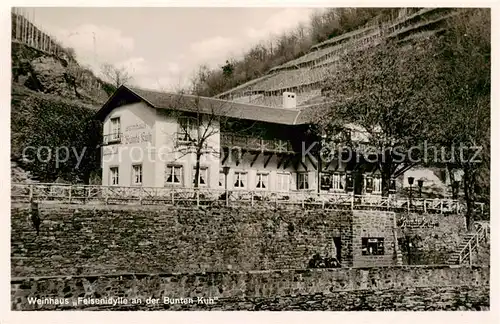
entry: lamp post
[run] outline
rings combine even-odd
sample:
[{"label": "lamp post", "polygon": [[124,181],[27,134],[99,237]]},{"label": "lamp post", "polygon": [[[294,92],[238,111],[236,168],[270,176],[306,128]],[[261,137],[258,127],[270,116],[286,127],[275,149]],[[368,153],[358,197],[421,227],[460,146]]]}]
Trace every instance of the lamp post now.
[{"label": "lamp post", "polygon": [[229,206],[228,188],[228,175],[230,168],[229,166],[223,166],[223,172],[225,176],[225,193],[226,207]]},{"label": "lamp post", "polygon": [[422,189],[424,180],[423,179],[419,179],[418,181],[417,179],[417,183],[419,188],[419,198],[422,198]]},{"label": "lamp post", "polygon": [[414,182],[414,177],[408,177],[408,183],[410,187],[409,194],[409,206],[411,210],[412,207],[412,186]]},{"label": "lamp post", "polygon": [[457,180],[453,181],[452,186],[452,199],[458,199],[459,183],[459,181],[455,181]]}]

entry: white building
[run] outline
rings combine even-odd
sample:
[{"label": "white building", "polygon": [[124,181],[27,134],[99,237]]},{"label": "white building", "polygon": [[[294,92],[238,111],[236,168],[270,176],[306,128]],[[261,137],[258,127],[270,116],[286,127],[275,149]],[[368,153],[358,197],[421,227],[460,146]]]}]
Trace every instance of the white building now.
[{"label": "white building", "polygon": [[[375,164],[361,166],[353,162],[336,159],[326,162],[319,161],[318,155],[311,150],[312,154],[304,154],[314,141],[307,133],[307,127],[312,121],[312,112],[319,107],[311,106],[296,108],[292,94],[282,100],[290,108],[270,107],[226,101],[217,99],[165,93],[121,86],[96,114],[103,123],[102,170],[102,185],[110,186],[176,187],[180,188],[193,187],[196,167],[196,151],[190,143],[192,139],[199,140],[204,137],[197,134],[208,134],[200,159],[200,187],[226,189],[235,190],[306,191],[352,192],[356,194],[381,195],[382,187],[380,173]],[[404,175],[400,174],[399,179],[391,180],[391,193],[402,186]],[[201,121],[200,127],[194,127]]]}]

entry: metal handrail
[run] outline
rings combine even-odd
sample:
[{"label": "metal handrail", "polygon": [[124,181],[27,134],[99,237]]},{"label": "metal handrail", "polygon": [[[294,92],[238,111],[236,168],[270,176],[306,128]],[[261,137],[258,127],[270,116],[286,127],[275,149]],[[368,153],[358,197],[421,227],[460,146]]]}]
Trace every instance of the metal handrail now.
[{"label": "metal handrail", "polygon": [[468,240],[466,244],[459,252],[459,264],[461,264],[464,260],[469,259],[469,264],[472,265],[472,253],[474,249],[478,250],[479,243],[482,239],[486,237],[486,226],[481,222],[474,222],[475,231],[474,235]]}]

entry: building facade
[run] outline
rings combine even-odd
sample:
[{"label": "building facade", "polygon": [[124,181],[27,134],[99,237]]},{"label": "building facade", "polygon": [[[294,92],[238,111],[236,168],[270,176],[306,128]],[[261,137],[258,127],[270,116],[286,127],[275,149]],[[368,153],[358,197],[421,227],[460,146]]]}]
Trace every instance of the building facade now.
[{"label": "building facade", "polygon": [[[318,140],[308,134],[307,129],[314,106],[297,109],[291,97],[287,103],[288,108],[269,107],[224,101],[212,98],[198,98],[129,88],[122,85],[100,110],[97,115],[103,122],[102,169],[102,186],[128,186],[190,188],[197,185],[201,188],[255,191],[290,192],[314,192],[351,193],[359,195],[382,195],[382,181],[380,173],[375,164],[361,166],[357,163],[337,158],[324,162],[318,154]],[[426,186],[437,184],[446,189],[445,182],[429,169],[408,171],[391,180],[390,193],[394,194],[397,190],[408,186],[407,179],[412,173],[419,172],[427,178]],[[199,159],[199,182],[195,183],[196,166]],[[202,138],[202,142],[197,159],[197,147]]]}]

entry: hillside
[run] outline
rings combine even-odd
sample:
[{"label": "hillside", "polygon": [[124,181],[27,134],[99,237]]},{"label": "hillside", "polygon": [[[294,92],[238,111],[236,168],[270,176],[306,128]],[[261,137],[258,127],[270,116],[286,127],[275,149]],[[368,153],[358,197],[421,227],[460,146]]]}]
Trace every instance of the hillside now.
[{"label": "hillside", "polygon": [[263,76],[251,80],[216,95],[218,98],[271,106],[282,106],[282,92],[289,91],[297,93],[297,105],[305,105],[315,103],[322,100],[323,95],[329,90],[324,87],[324,82],[336,67],[344,56],[375,46],[383,40],[390,40],[405,46],[443,32],[446,27],[447,20],[457,14],[456,10],[449,8],[426,8],[417,10],[411,10],[401,9],[397,18],[386,21],[382,21],[376,17],[370,20],[364,25],[311,46],[310,50],[302,56],[271,67]]},{"label": "hillside", "polygon": [[61,55],[62,56],[51,55],[37,49],[18,42],[12,42],[12,84],[20,86],[38,92],[56,95],[77,100],[83,102],[96,105],[102,104],[114,90],[112,86],[94,76],[92,72],[87,69],[81,67],[74,59]]},{"label": "hillside", "polygon": [[[97,145],[100,139],[100,127],[93,118],[95,112],[114,90],[112,86],[94,76],[92,72],[81,67],[71,55],[63,54],[55,55],[13,40],[12,45],[11,118],[11,148],[12,180],[23,182],[33,180],[44,182],[50,182],[58,180],[73,182],[88,182],[94,174],[99,174],[99,166]],[[73,152],[68,159],[64,159],[65,149],[85,155],[80,162]],[[56,152],[60,154],[60,161],[55,160]]]}]

